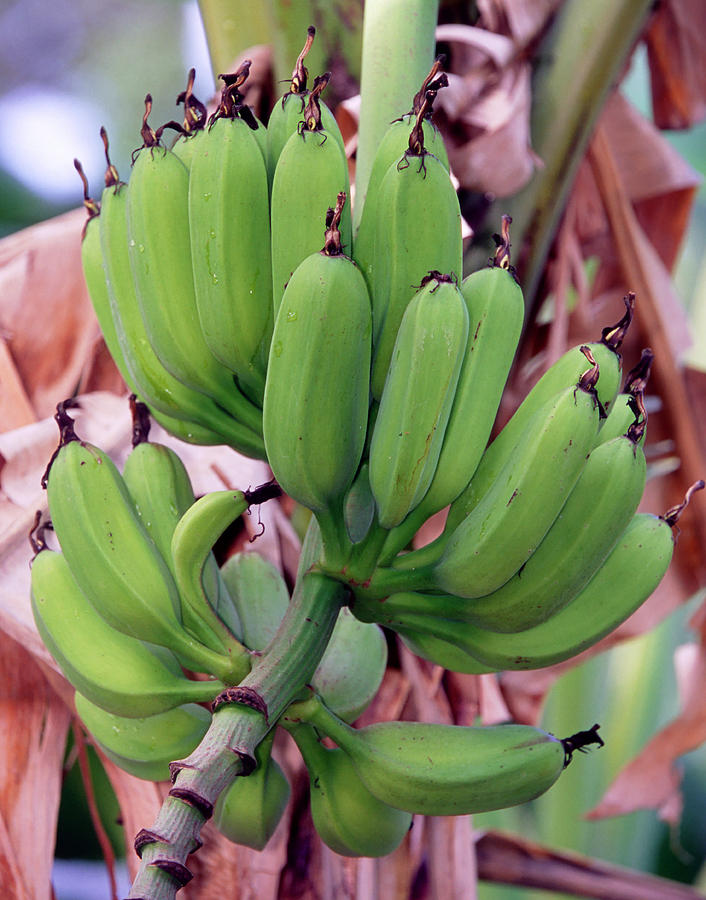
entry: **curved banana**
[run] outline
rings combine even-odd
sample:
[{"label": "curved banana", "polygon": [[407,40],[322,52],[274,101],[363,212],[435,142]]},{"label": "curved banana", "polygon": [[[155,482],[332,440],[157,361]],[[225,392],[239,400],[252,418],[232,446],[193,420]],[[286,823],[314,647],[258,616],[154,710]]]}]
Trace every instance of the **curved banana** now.
[{"label": "curved banana", "polygon": [[538,547],[516,574],[491,594],[470,600],[441,594],[433,595],[403,593],[391,596],[379,607],[386,618],[407,613],[420,613],[467,622],[490,631],[505,632],[524,631],[548,619],[573,600],[600,567],[634,515],[644,488],[646,466],[643,451],[630,436],[622,436],[597,446],[592,452],[566,503]]},{"label": "curved banana", "polygon": [[595,367],[586,372],[581,384],[558,393],[538,414],[493,484],[479,503],[448,537],[438,561],[428,564],[425,549],[418,551],[427,564],[418,566],[417,550],[402,557],[396,569],[378,569],[369,582],[368,596],[385,596],[398,591],[439,589],[459,597],[481,597],[497,589],[512,577],[533,553],[559,513],[584,466],[598,430],[599,411],[593,387],[596,374]]},{"label": "curved banana", "polygon": [[[317,79],[306,106],[301,127],[290,136],[278,158],[272,186],[271,209],[272,277],[274,310],[277,315],[285,288],[300,263],[321,248],[321,237],[327,229],[327,209],[332,207],[338,194],[349,195],[349,180],[347,160],[339,144],[324,127],[319,97],[328,80],[328,75]],[[341,251],[351,251],[351,222],[350,207],[347,203],[342,210],[339,224]]]},{"label": "curved banana", "polygon": [[564,746],[560,740],[539,728],[513,724],[479,727],[469,727],[404,721],[376,723],[357,729],[347,725],[320,704],[309,718],[310,723],[329,737],[349,756],[362,782],[377,799],[396,808],[426,815],[462,815],[509,807],[535,798],[551,787],[563,771],[565,760]]},{"label": "curved banana", "polygon": [[502,634],[456,621],[433,618],[429,616],[399,616],[398,620],[405,627],[424,628],[436,636],[452,643],[481,662],[498,670],[525,670],[554,665],[572,657],[592,646],[624,622],[653,592],[666,572],[672,557],[674,541],[672,529],[693,490],[703,487],[704,482],[698,482],[690,490],[686,501],[661,517],[642,513],[636,514],[603,564],[580,593],[569,604],[547,620],[534,627],[518,633]]},{"label": "curved banana", "polygon": [[245,120],[240,114],[248,107],[232,103],[233,95],[226,86],[221,104],[192,154],[188,185],[188,214],[195,299],[204,340],[212,354],[235,374],[239,387],[256,403],[261,405],[273,322],[270,235],[270,215],[266,166],[248,116]]},{"label": "curved banana", "polygon": [[[290,136],[297,131],[299,124],[304,118],[304,111],[307,106],[310,93],[307,89],[309,73],[304,62],[313,43],[316,31],[313,26],[309,26],[305,43],[295,63],[288,90],[275,104],[268,119],[266,157],[269,179],[271,185],[279,157]],[[344,142],[337,123],[331,111],[323,101],[319,100],[323,129],[334,137],[345,155]]]},{"label": "curved banana", "polygon": [[101,749],[121,768],[146,780],[165,781],[170,779],[169,762],[188,756],[201,741],[211,722],[211,713],[197,703],[189,703],[148,717],[130,718],[113,714],[96,705],[77,691],[75,695],[75,705],[80,718]]},{"label": "curved banana", "polygon": [[184,627],[209,646],[215,645],[218,652],[228,652],[234,669],[236,683],[250,670],[249,653],[230,631],[218,615],[206,596],[203,581],[204,570],[215,543],[225,529],[248,509],[249,503],[247,495],[240,491],[224,490],[209,493],[196,500],[178,521],[171,539],[171,555],[173,562],[175,580],[179,591]]},{"label": "curved banana", "polygon": [[429,517],[449,504],[461,493],[473,476],[487,443],[517,346],[524,318],[524,300],[509,260],[509,217],[503,217],[503,238],[496,236],[498,247],[491,266],[473,273],[463,281],[460,290],[468,309],[469,323],[467,344],[450,415],[434,476],[423,501],[388,540],[380,562],[387,562],[402,548],[407,545],[417,531]]},{"label": "curved banana", "polygon": [[261,411],[239,391],[231,372],[214,357],[204,339],[199,322],[192,270],[192,258],[188,216],[189,171],[176,155],[159,144],[159,134],[150,128],[146,121],[151,108],[151,99],[148,94],[142,132],[144,143],[133,165],[127,201],[128,253],[138,301],[146,331],[156,355],[172,375],[188,387],[210,397],[242,424],[257,434],[261,428]]},{"label": "curved banana", "polygon": [[76,582],[63,554],[42,548],[32,563],[31,578],[32,609],[38,630],[47,648],[72,686],[98,706],[114,714],[126,717],[141,717],[154,715],[190,702],[206,702],[211,700],[224,688],[220,681],[192,681],[175,672],[173,666],[141,642],[111,627],[96,611]]},{"label": "curved banana", "polygon": [[[275,323],[263,407],[263,426],[268,459],[277,480],[285,492],[315,512],[319,518],[332,515],[331,510],[341,510],[344,497],[356,474],[365,442],[368,413],[371,330],[370,302],[364,280],[354,263],[343,254],[339,226],[346,195],[339,194],[335,211],[328,211],[325,249],[306,258],[297,268],[287,286]],[[339,511],[334,518],[343,518]]]},{"label": "curved banana", "polygon": [[326,845],[340,855],[354,857],[379,857],[391,853],[399,846],[411,827],[412,817],[410,813],[394,808],[379,800],[368,790],[349,757],[343,750],[326,748],[319,741],[310,725],[300,724],[289,728],[305,762],[309,775],[311,812],[316,831]]},{"label": "curved banana", "polygon": [[406,153],[388,169],[383,179],[375,206],[376,214],[369,227],[373,233],[367,237],[363,221],[358,233],[358,244],[369,242],[372,247],[370,292],[372,304],[374,353],[371,388],[374,399],[379,400],[383,391],[398,331],[405,311],[415,292],[430,271],[443,272],[459,281],[462,273],[462,242],[460,209],[457,194],[448,172],[440,161],[424,148],[423,128],[424,108],[418,115],[410,136]]},{"label": "curved banana", "polygon": [[264,848],[274,833],[287,805],[291,791],[289,783],[279,764],[270,756],[275,730],[274,728],[255,750],[256,768],[248,776],[238,776],[219,796],[214,809],[213,823],[223,835],[233,842],[259,850]]},{"label": "curved banana", "polygon": [[[101,200],[100,237],[104,271],[113,323],[127,373],[121,373],[135,393],[149,406],[153,416],[170,432],[191,443],[226,444],[252,457],[261,458],[265,456],[261,433],[244,426],[204,394],[188,388],[165,368],[152,347],[142,317],[130,266],[129,256],[127,216],[128,185],[121,183],[109,159],[105,187]],[[105,305],[99,278],[89,282],[94,308]],[[107,156],[107,137],[102,133]],[[97,291],[93,297],[93,284]]]},{"label": "curved banana", "polygon": [[61,430],[60,444],[45,475],[50,515],[64,555],[74,577],[98,613],[113,627],[136,638],[169,647],[182,663],[196,670],[226,678],[230,672],[230,663],[227,657],[210,649],[192,638],[182,627],[179,594],[169,569],[140,520],[123,479],[112,461],[99,448],[78,439],[64,405],[60,405],[56,418]]},{"label": "curved banana", "polygon": [[[188,473],[178,455],[169,446],[149,441],[149,416],[144,405],[130,398],[133,417],[133,448],[123,467],[123,477],[140,519],[174,576],[175,570],[171,549],[172,536],[179,520],[196,500]],[[236,636],[240,633],[239,621],[220,575],[215,557],[211,554],[207,557],[203,575],[204,589],[211,605],[226,622]],[[227,618],[229,611],[232,619]]]},{"label": "curved banana", "polygon": [[599,416],[595,393],[590,382],[564,391],[539,414],[536,427],[530,426],[526,437],[501,472],[496,483],[451,535],[442,556],[434,568],[434,580],[444,591],[467,597],[481,597],[495,590],[509,580],[532,555],[557,517],[582,471],[598,430]]},{"label": "curved banana", "polygon": [[604,328],[602,341],[575,347],[566,352],[537,382],[508,422],[485,451],[475,472],[468,485],[452,504],[448,516],[445,531],[447,535],[467,516],[495,481],[503,467],[521,439],[526,428],[532,419],[543,406],[560,392],[570,386],[576,384],[586,370],[586,360],[599,366],[598,380],[595,386],[599,402],[604,410],[610,410],[619,387],[621,367],[621,358],[618,352],[631,321],[635,294],[628,294],[624,299],[626,313],[616,325]]},{"label": "curved banana", "polygon": [[81,254],[83,271],[90,299],[107,348],[121,375],[131,391],[135,392],[136,388],[121,348],[117,331],[113,318],[103,262],[100,238],[100,205],[88,195],[88,183],[80,161],[74,158],[74,166],[80,177],[83,185],[83,203],[88,215],[82,233]]},{"label": "curved banana", "polygon": [[413,296],[402,317],[371,440],[369,460],[369,476],[380,525],[387,530],[397,525],[421,502],[433,479],[452,407],[466,347],[468,328],[468,312],[463,299],[451,276],[432,271],[423,281],[419,291]]}]

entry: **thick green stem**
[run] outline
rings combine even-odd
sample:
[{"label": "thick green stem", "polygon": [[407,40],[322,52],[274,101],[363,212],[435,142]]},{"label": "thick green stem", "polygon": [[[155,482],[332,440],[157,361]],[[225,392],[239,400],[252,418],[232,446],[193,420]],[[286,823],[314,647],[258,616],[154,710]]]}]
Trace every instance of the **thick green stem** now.
[{"label": "thick green stem", "polygon": [[246,49],[254,45],[270,43],[271,38],[271,25],[266,5],[262,3],[253,3],[249,0],[198,0],[205,31],[214,75],[223,72],[229,72],[234,61]]},{"label": "thick green stem", "polygon": [[199,835],[204,822],[209,818],[219,794],[238,776],[248,775],[253,768],[256,748],[292,701],[311,678],[325,650],[338,615],[347,595],[346,587],[318,573],[308,573],[299,578],[291,603],[276,635],[266,652],[255,662],[251,671],[213,715],[211,726],[198,748],[186,759],[173,764],[173,786],[154,824],[135,839],[141,855],[141,866],[128,897],[146,900],[171,900],[190,877],[186,864],[187,857],[200,847]]},{"label": "thick green stem", "polygon": [[519,266],[528,310],[534,301],[549,250],[570,189],[599,114],[644,25],[652,5],[651,0],[566,0],[538,54],[539,66],[534,79],[531,130],[532,145],[544,164],[524,189],[509,201],[497,201],[489,219],[491,225],[503,212],[512,215],[513,242],[517,248],[524,244]]},{"label": "thick green stem", "polygon": [[356,191],[353,215],[355,230],[359,224],[374,156],[380,141],[391,121],[410,111],[413,98],[430,69],[434,58],[436,25],[439,5],[438,0],[366,0],[364,8],[360,119],[356,160]]}]

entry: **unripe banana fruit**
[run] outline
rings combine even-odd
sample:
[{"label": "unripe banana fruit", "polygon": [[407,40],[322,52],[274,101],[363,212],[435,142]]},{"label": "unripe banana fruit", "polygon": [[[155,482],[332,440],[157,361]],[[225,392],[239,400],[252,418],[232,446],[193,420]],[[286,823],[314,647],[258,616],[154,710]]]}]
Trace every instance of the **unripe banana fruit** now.
[{"label": "unripe banana fruit", "polygon": [[[303,63],[313,43],[316,29],[309,25],[305,44],[297,60],[291,77],[289,89],[275,104],[271,111],[267,126],[266,159],[269,179],[272,184],[280,155],[289,138],[296,132],[305,118],[305,111],[309,101],[310,93],[307,89],[308,70]],[[336,140],[345,156],[345,148],[340,130],[333,114],[326,104],[319,99],[322,129]]]},{"label": "unripe banana fruit", "polygon": [[330,211],[325,249],[306,258],[293,274],[284,293],[275,324],[268,370],[263,410],[264,433],[269,462],[277,480],[285,492],[316,513],[339,507],[356,473],[364,445],[367,424],[371,341],[370,302],[364,280],[356,265],[343,254],[338,227],[346,196],[339,195],[335,213]]},{"label": "unripe banana fruit", "polygon": [[74,579],[63,554],[42,548],[32,563],[32,607],[35,621],[42,640],[72,686],[99,707],[113,714],[126,717],[143,717],[157,714],[189,702],[211,701],[224,686],[218,681],[192,681],[185,678],[179,669],[141,642],[111,627],[96,611]]},{"label": "unripe banana fruit", "polygon": [[558,778],[564,768],[565,752],[561,741],[538,728],[514,724],[480,727],[470,727],[412,722],[383,722],[356,729],[348,726],[320,705],[308,720],[336,743],[350,758],[360,778],[372,794],[387,805],[413,813],[429,815],[465,815],[513,806],[535,798],[548,789]]},{"label": "unripe banana fruit", "polygon": [[578,387],[566,389],[539,414],[535,426],[530,425],[526,436],[499,475],[497,481],[475,508],[451,535],[445,550],[434,569],[434,580],[444,591],[465,597],[481,597],[497,589],[512,577],[534,552],[556,518],[583,469],[597,433],[599,420],[598,405],[592,388]]},{"label": "unripe banana fruit", "polygon": [[422,501],[434,476],[453,402],[463,359],[468,331],[468,312],[462,297],[452,278],[432,271],[423,281],[404,313],[391,359],[370,446],[369,473],[371,489],[376,503],[380,526],[388,529],[397,525]]},{"label": "unripe banana fruit", "polygon": [[420,111],[410,137],[407,152],[389,168],[383,179],[375,207],[376,214],[369,227],[363,221],[356,240],[373,247],[370,289],[373,312],[374,357],[371,384],[372,396],[378,401],[381,397],[393,354],[393,349],[404,313],[415,292],[430,271],[441,272],[459,281],[462,270],[462,241],[460,209],[457,194],[448,172],[440,161],[424,149],[422,124],[424,112]]},{"label": "unripe banana fruit", "polygon": [[73,576],[96,610],[112,627],[136,638],[169,647],[184,664],[198,671],[219,675],[227,674],[228,660],[192,638],[182,627],[179,593],[168,567],[139,518],[125,483],[111,459],[96,446],[80,441],[73,430],[73,423],[62,403],[56,416],[61,432],[60,446],[52,459],[45,480],[52,523]]},{"label": "unripe banana fruit", "polygon": [[194,286],[199,319],[205,342],[215,357],[235,374],[242,390],[258,404],[262,401],[273,319],[270,241],[270,218],[266,167],[254,133],[249,124],[237,114],[243,107],[222,103],[193,154],[189,176],[188,207]]},{"label": "unripe banana fruit", "polygon": [[316,831],[327,846],[340,855],[354,857],[379,857],[391,853],[399,846],[411,827],[411,814],[392,807],[379,800],[368,790],[349,757],[340,749],[328,749],[319,742],[313,729],[308,725],[300,725],[289,728],[303,757],[309,773],[311,812]]},{"label": "unripe banana fruit", "polygon": [[[285,288],[300,263],[321,248],[321,238],[327,227],[326,212],[340,193],[350,194],[347,159],[336,139],[323,127],[318,97],[328,81],[326,77],[318,80],[303,114],[303,121],[299,129],[289,137],[278,158],[272,186],[271,214],[273,309],[277,315]],[[350,207],[347,203],[342,210],[339,223],[341,252],[351,253],[351,222]]]},{"label": "unripe banana fruit", "polygon": [[387,646],[383,633],[377,625],[359,622],[345,606],[340,613],[326,650],[311,680],[312,689],[320,696],[328,708],[345,721],[354,721],[368,706],[376,695],[385,672],[387,661]]},{"label": "unripe banana fruit", "polygon": [[220,832],[232,842],[260,850],[264,848],[274,833],[287,805],[290,794],[290,785],[280,765],[270,756],[275,729],[255,749],[256,768],[247,776],[238,776],[219,796],[214,809],[214,823]]}]

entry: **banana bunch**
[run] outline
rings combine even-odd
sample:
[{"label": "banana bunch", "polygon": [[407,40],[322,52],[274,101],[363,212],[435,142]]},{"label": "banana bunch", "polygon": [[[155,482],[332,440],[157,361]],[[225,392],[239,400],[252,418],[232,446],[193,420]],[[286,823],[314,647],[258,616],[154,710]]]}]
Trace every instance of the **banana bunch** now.
[{"label": "banana bunch", "polygon": [[[193,95],[194,70],[177,102],[184,106],[184,121],[151,128],[149,94],[129,183],[121,183],[102,133],[108,170],[100,203],[91,198],[79,163],[88,215],[82,245],[84,272],[107,346],[130,389],[167,430],[192,443],[221,444],[268,461],[280,488],[313,513],[300,561],[298,583],[309,572],[345,583],[351,598],[309,683],[292,687],[292,703],[258,748],[255,772],[235,780],[218,801],[214,822],[231,841],[264,848],[282,817],[291,788],[271,752],[278,728],[289,732],[308,767],[313,823],[326,845],[342,855],[383,855],[400,845],[414,813],[455,816],[529,801],[552,786],[577,749],[602,742],[595,727],[562,740],[538,729],[512,724],[483,729],[392,721],[356,729],[352,725],[379,689],[387,658],[382,624],[420,656],[456,671],[474,673],[547,666],[577,654],[617,627],[656,588],[672,557],[672,528],[691,496],[661,517],[636,512],[645,485],[645,389],[653,354],[648,350],[621,387],[620,347],[633,316],[634,294],[625,297],[625,314],[593,343],[573,347],[549,368],[493,440],[491,434],[522,330],[525,304],[510,258],[510,218],[504,217],[489,266],[463,277],[461,214],[443,142],[431,121],[434,99],[447,82],[437,59],[406,114],[391,124],[377,151],[357,233],[353,233],[348,165],[340,130],[321,97],[331,74],[310,78],[304,63],[315,35],[311,27],[287,88],[263,126],[243,100],[250,63],[227,75],[213,116]],[[252,504],[276,495],[279,488],[214,492],[196,500],[182,463],[169,449],[139,439],[121,473],[102,450],[79,440],[64,406],[57,415],[62,439],[46,475],[50,514],[62,551],[49,550],[39,526],[32,575],[33,610],[42,637],[76,691],[76,710],[108,757],[143,778],[164,778],[171,760],[189,753],[210,726],[206,704],[225,686],[237,685],[280,632],[291,595],[279,572],[256,553],[237,553],[219,569],[212,551],[218,536]],[[449,507],[443,534],[426,547],[409,551],[410,540],[430,516]],[[167,127],[179,134],[170,149],[162,140]]]},{"label": "banana bunch", "polygon": [[[211,551],[199,533],[185,531],[184,522],[203,510],[196,501],[188,474],[177,454],[166,446],[147,441],[149,422],[144,406],[133,401],[134,446],[121,473],[103,450],[78,438],[68,411],[74,403],[60,404],[56,417],[61,440],[42,481],[47,490],[51,524],[38,522],[32,537],[35,553],[31,573],[32,608],[37,627],[49,651],[76,691],[76,710],[105,753],[129,771],[147,778],[164,778],[170,761],[192,751],[207,729],[211,714],[199,704],[211,701],[226,685],[237,684],[250,669],[250,653],[241,642],[239,617]],[[229,521],[246,510],[253,495],[231,490],[228,494]],[[50,549],[45,539],[48,526],[55,530],[61,550]],[[203,673],[207,678],[195,680],[188,672]],[[225,505],[218,495],[207,495],[217,500],[219,508]]]}]

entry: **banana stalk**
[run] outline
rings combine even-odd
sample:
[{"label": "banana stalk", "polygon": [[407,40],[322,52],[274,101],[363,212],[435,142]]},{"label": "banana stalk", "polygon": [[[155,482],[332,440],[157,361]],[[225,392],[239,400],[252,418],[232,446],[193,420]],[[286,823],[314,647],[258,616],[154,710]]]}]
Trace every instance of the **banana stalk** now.
[{"label": "banana stalk", "polygon": [[204,823],[211,816],[218,796],[238,776],[248,775],[254,768],[256,749],[285,709],[309,681],[324,652],[346,595],[345,589],[338,583],[317,573],[299,578],[292,601],[272,644],[233,693],[227,695],[231,701],[219,705],[204,740],[188,758],[172,764],[173,785],[154,824],[138,834],[134,844],[142,863],[127,898],[156,898],[174,900],[177,892],[192,876],[186,865],[187,856],[199,847],[198,835]]}]

